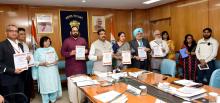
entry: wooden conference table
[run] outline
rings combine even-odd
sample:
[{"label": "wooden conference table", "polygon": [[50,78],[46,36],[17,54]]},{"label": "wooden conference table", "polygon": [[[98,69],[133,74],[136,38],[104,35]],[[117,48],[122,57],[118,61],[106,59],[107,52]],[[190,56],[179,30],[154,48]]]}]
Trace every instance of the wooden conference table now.
[{"label": "wooden conference table", "polygon": [[[151,73],[146,73],[141,75],[138,80],[136,79],[138,81],[145,84],[149,85],[150,87],[147,86],[147,90],[148,94],[143,96],[144,95],[136,96],[130,93],[124,93],[127,97],[128,99],[127,103],[155,103],[155,102],[157,99],[164,100],[169,103],[180,103],[184,101],[184,100],[170,94],[169,94],[157,89],[158,88],[153,88],[156,86],[152,86],[160,82],[168,82],[172,84],[169,85],[177,88],[182,87],[171,83],[172,82],[176,80],[178,80],[178,78],[169,77],[164,75],[156,73],[150,72]],[[127,89],[127,84],[122,82],[118,82],[111,86],[105,87],[101,87],[100,85],[96,85],[90,86],[80,87],[80,88],[84,94],[85,92],[86,97],[90,99],[91,102],[96,103],[101,103],[101,101],[95,99],[93,96],[95,96],[99,94],[113,90],[118,91],[116,92],[122,93]],[[215,92],[219,94],[220,94],[220,89],[215,88],[205,85],[202,87],[204,88],[208,91],[206,92]],[[140,71],[140,69],[134,68],[130,68],[125,70],[127,72],[135,72]],[[202,103],[201,100],[194,100],[194,102],[197,102]],[[91,77],[95,79],[97,77],[95,76]],[[208,96],[205,96],[206,100],[208,99]],[[165,81],[164,79],[165,77],[168,77]]]}]

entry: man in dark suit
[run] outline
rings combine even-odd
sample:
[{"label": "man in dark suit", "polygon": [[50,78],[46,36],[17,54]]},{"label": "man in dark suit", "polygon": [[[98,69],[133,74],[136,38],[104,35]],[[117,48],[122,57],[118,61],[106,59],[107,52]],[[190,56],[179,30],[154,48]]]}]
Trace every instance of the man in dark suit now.
[{"label": "man in dark suit", "polygon": [[[14,59],[13,54],[21,53],[23,52],[23,48],[21,44],[19,44],[17,40],[18,34],[18,30],[16,26],[14,25],[8,25],[6,29],[6,31],[7,39],[1,42],[0,43],[0,81],[0,94],[4,96],[6,96],[13,93],[23,93],[24,89],[24,87],[21,73],[25,70],[22,68],[15,68],[14,63]],[[18,98],[14,96],[10,96],[10,99],[7,100],[11,103],[22,103],[21,99]]]},{"label": "man in dark suit", "polygon": [[143,47],[145,48],[145,52],[149,53],[151,49],[150,50],[150,46],[148,40],[143,38],[143,29],[141,28],[136,28],[133,32],[133,38],[135,38],[131,41],[130,42],[131,52],[133,57],[132,60],[132,67],[135,67],[141,69],[148,70],[148,66],[149,60],[147,59],[143,59],[138,56],[138,47]]}]

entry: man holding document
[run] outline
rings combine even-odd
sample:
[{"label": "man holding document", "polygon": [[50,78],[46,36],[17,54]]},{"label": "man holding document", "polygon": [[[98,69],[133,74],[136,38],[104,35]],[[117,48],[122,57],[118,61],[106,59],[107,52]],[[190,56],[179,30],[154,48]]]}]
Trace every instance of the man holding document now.
[{"label": "man holding document", "polygon": [[160,72],[160,66],[162,62],[162,61],[169,51],[169,49],[166,41],[162,40],[161,34],[159,30],[155,30],[153,34],[153,36],[156,38],[150,42],[150,46],[152,50],[152,54],[151,65],[152,70],[156,72]]},{"label": "man holding document", "polygon": [[[14,58],[14,56],[18,55],[21,53],[23,53],[23,49],[22,45],[18,43],[17,39],[18,35],[18,30],[17,26],[13,25],[9,25],[6,27],[6,31],[7,39],[1,42],[0,45],[0,71],[2,71],[4,72],[0,74],[0,94],[4,95],[3,96],[13,93],[24,93],[24,86],[21,73],[27,68],[27,61],[25,64],[26,58],[27,57],[20,58],[25,62],[18,61],[17,66],[13,61],[19,58]],[[14,97],[16,96],[11,96],[9,102],[12,103],[20,103],[24,102],[19,98]],[[24,67],[22,68],[17,68],[19,67]]]},{"label": "man holding document", "polygon": [[[212,37],[212,30],[210,28],[206,28],[204,29],[203,30],[203,38],[199,40],[196,48],[196,56],[199,61],[200,61],[198,73],[198,82],[203,83],[207,83],[208,81],[208,84],[212,73],[216,68],[215,67],[215,59],[217,55],[218,51],[218,48],[219,44],[217,40]],[[207,82],[205,82],[203,81],[206,76]]]},{"label": "man holding document", "polygon": [[131,42],[130,40],[131,53],[133,57],[132,58],[132,67],[135,67],[141,69],[148,70],[147,63],[148,65],[147,58],[147,53],[150,52],[150,47],[149,43],[147,39],[143,38],[143,34],[144,32],[143,28],[136,28],[135,30],[134,28],[133,34],[133,38],[134,38]]},{"label": "man holding document", "polygon": [[113,52],[112,51],[112,47],[110,42],[106,40],[106,36],[105,31],[104,29],[99,29],[97,33],[98,33],[98,40],[94,41],[91,45],[90,51],[89,54],[89,58],[90,60],[95,61],[93,67],[94,72],[109,72],[113,69],[111,68],[112,66],[112,56]]},{"label": "man holding document", "polygon": [[65,68],[67,77],[77,74],[85,74],[86,72],[86,59],[85,55],[88,53],[88,49],[86,40],[80,36],[78,29],[79,29],[78,26],[73,26],[71,29],[70,33],[70,37],[64,40],[61,50],[61,54],[65,57]]},{"label": "man holding document", "polygon": [[79,29],[79,25],[77,23],[75,24],[69,26],[71,26],[70,37],[64,40],[61,50],[61,55],[65,57],[65,70],[67,78],[69,98],[71,102],[78,101],[73,98],[78,98],[72,93],[74,93],[77,91],[73,88],[75,88],[75,84],[72,83],[71,78],[72,75],[81,74],[85,74],[86,72],[86,59],[85,55],[88,53],[88,49],[86,40],[84,38],[80,37]]},{"label": "man holding document", "polygon": [[24,86],[24,90],[25,94],[28,98],[28,102],[30,102],[30,98],[33,97],[34,93],[34,85],[31,73],[31,67],[34,66],[34,59],[33,55],[30,51],[28,46],[26,42],[26,33],[24,28],[18,28],[18,38],[17,38],[19,42],[20,43],[21,43],[24,49],[24,53],[26,53],[29,67],[28,70],[23,72],[22,75],[23,73]]}]

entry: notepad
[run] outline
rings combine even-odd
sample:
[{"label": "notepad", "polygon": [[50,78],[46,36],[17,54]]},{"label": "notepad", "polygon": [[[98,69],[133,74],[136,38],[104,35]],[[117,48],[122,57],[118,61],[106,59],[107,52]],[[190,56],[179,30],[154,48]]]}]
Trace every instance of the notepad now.
[{"label": "notepad", "polygon": [[184,80],[180,80],[174,81],[174,83],[184,86],[192,86],[200,84],[195,82],[194,82],[190,80],[182,79]]},{"label": "notepad", "polygon": [[101,84],[96,80],[85,80],[87,81],[82,81],[76,82],[77,86],[79,86],[79,87],[92,85]]},{"label": "notepad", "polygon": [[202,66],[201,64],[198,64],[199,69],[202,70],[208,70],[209,68],[209,66],[207,64]]},{"label": "notepad", "polygon": [[206,90],[202,88],[198,88],[188,87],[184,87],[177,89],[175,94],[178,96],[183,97],[189,97],[187,98],[191,97],[202,94],[206,92]]},{"label": "notepad", "polygon": [[188,57],[188,53],[187,55],[186,50],[188,49],[184,48],[183,49],[179,49],[181,50],[179,51],[181,55],[182,58],[184,58]]}]

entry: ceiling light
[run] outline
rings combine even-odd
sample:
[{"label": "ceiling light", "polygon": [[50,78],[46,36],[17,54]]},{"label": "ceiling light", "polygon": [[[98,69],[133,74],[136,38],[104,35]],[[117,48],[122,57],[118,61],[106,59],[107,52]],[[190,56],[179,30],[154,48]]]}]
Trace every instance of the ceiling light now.
[{"label": "ceiling light", "polygon": [[209,1],[207,0],[198,0],[200,1],[196,1],[184,4],[178,5],[175,7],[183,7],[190,6],[201,3]]},{"label": "ceiling light", "polygon": [[143,2],[143,4],[151,4],[159,1],[161,0],[150,0]]},{"label": "ceiling light", "polygon": [[85,1],[87,0],[82,0],[83,3],[87,2]]}]

